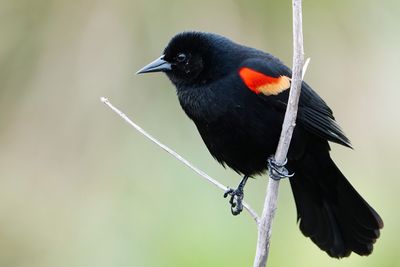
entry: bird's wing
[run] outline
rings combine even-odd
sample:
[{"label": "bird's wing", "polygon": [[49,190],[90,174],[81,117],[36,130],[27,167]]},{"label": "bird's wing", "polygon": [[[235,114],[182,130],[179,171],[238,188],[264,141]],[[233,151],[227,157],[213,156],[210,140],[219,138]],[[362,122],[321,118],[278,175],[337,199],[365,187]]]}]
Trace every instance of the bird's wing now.
[{"label": "bird's wing", "polygon": [[[291,70],[277,59],[271,56],[264,59],[250,59],[245,61],[241,66],[238,74],[246,87],[254,93],[258,95],[271,105],[273,105],[284,112],[288,99],[290,84]],[[332,111],[325,102],[307,83],[303,82],[299,103],[297,122],[306,130],[318,136],[328,140],[351,148],[351,144],[349,139],[345,135],[335,120]]]}]

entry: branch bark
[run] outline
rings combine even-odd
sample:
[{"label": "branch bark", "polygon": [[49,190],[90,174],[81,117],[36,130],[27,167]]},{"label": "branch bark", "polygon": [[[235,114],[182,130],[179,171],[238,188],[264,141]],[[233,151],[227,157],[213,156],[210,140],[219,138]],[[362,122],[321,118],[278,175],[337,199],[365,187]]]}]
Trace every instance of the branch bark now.
[{"label": "branch bark", "polygon": [[[207,174],[203,171],[196,167],[172,149],[165,145],[159,141],[154,137],[148,133],[142,128],[131,120],[127,115],[117,108],[111,104],[109,100],[105,97],[101,97],[100,100],[123,119],[131,126],[147,138],[171,155],[205,179],[212,184],[224,191],[226,191],[228,188]],[[249,214],[255,221],[258,227],[259,219],[257,213],[252,209],[250,205],[243,201],[243,205]]]},{"label": "branch bark", "polygon": [[[289,148],[294,128],[296,124],[296,120],[302,80],[302,71],[304,59],[302,24],[302,0],[292,0],[293,24],[293,69],[290,92],[286,111],[283,123],[279,143],[275,155],[275,162],[281,165],[285,162]],[[253,266],[256,267],[262,267],[266,266],[267,262],[270,245],[271,232],[271,228],[277,205],[277,201],[279,185],[279,181],[273,180],[270,176],[269,180],[263,210],[258,227],[258,238],[255,258]]]}]

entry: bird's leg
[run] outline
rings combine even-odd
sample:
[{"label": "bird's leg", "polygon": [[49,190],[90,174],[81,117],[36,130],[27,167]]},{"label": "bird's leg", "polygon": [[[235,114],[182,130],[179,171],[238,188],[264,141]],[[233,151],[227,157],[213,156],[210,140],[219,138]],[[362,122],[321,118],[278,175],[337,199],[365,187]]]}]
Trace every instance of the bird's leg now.
[{"label": "bird's leg", "polygon": [[234,189],[228,188],[228,189],[224,194],[224,198],[226,198],[229,194],[231,197],[229,202],[231,205],[231,214],[236,215],[240,214],[243,209],[243,206],[242,201],[244,197],[244,192],[243,190],[246,183],[249,177],[248,175],[245,175],[242,179],[237,188],[238,189]]},{"label": "bird's leg", "polygon": [[287,162],[287,159],[285,159],[285,162],[281,165],[276,162],[273,155],[269,158],[268,159],[268,171],[271,178],[275,180],[279,180],[285,178],[289,178],[294,176],[294,173],[289,173],[285,166]]}]

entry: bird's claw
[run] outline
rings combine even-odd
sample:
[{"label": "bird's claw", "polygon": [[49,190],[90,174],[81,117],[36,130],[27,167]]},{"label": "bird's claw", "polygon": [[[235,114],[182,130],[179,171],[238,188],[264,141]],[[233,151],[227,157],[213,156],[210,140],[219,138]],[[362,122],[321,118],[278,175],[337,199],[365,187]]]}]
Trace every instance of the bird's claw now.
[{"label": "bird's claw", "polygon": [[279,179],[289,178],[294,176],[294,173],[289,173],[285,166],[287,162],[287,160],[286,158],[283,164],[279,164],[275,161],[274,156],[270,156],[272,157],[268,158],[268,170],[271,178],[275,180],[281,180]]},{"label": "bird's claw", "polygon": [[241,188],[235,189],[228,188],[228,190],[226,190],[224,194],[224,198],[225,198],[229,195],[231,196],[229,202],[231,205],[231,211],[232,215],[236,215],[240,214],[243,209],[243,205],[242,203],[244,196],[243,190]]}]

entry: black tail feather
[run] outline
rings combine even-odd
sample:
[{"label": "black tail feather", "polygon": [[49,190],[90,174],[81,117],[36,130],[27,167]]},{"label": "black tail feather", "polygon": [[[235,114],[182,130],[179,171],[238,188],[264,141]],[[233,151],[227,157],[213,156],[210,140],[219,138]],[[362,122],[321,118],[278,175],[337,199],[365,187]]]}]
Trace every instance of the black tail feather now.
[{"label": "black tail feather", "polygon": [[[327,154],[325,158],[313,158],[312,155],[308,155],[298,162],[292,162],[290,167],[295,171],[295,176],[290,179],[297,209],[299,225],[300,229],[305,236],[310,237],[313,242],[332,257],[340,258],[349,256],[353,252],[362,255],[370,255],[373,249],[373,245],[380,234],[380,230],[383,226],[383,221],[373,208],[364,200],[352,186],[336,166]],[[305,166],[310,166],[307,170]]]}]

